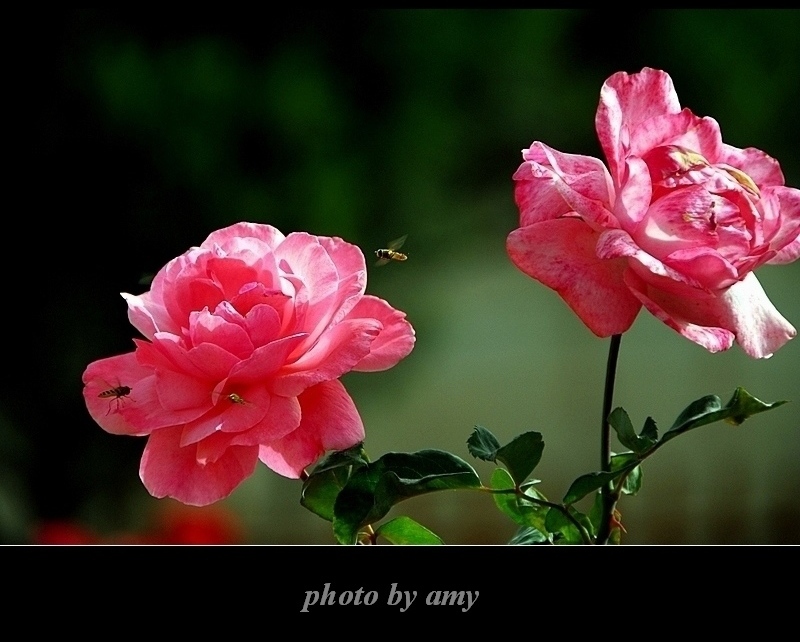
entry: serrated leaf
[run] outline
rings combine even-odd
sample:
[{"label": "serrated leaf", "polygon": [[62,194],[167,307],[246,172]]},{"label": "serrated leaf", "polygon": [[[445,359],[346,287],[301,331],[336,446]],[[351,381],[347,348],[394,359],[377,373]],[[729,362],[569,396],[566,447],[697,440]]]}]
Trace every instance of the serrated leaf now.
[{"label": "serrated leaf", "polygon": [[349,479],[352,469],[348,466],[342,466],[313,473],[303,482],[300,504],[327,521],[333,521],[335,501],[338,495]]},{"label": "serrated leaf", "polygon": [[654,445],[655,441],[648,436],[643,429],[642,436],[636,435],[631,421],[628,414],[623,408],[619,407],[610,413],[608,420],[609,424],[615,431],[622,445],[639,454],[644,453]]},{"label": "serrated leaf", "polygon": [[771,403],[765,403],[749,394],[744,388],[738,386],[729,402],[723,407],[719,398],[715,395],[710,395],[694,401],[682,411],[672,426],[663,436],[660,443],[664,443],[670,439],[689,430],[718,421],[723,420],[734,425],[739,425],[752,415],[783,405],[787,401],[779,401]]},{"label": "serrated leaf", "polygon": [[654,445],[658,440],[658,431],[656,422],[651,417],[647,417],[645,421],[644,425],[640,433],[641,437],[649,440]]},{"label": "serrated leaf", "polygon": [[784,400],[770,403],[766,403],[749,394],[743,387],[737,387],[733,394],[732,398],[724,408],[728,414],[723,420],[734,425],[740,425],[749,417],[764,411],[771,410],[788,402]]},{"label": "serrated leaf", "polygon": [[508,543],[510,545],[527,545],[546,544],[551,542],[548,537],[536,528],[523,526],[515,534]]},{"label": "serrated leaf", "polygon": [[334,505],[334,534],[340,543],[355,544],[358,528],[384,517],[396,503],[414,496],[440,490],[481,488],[480,477],[469,464],[451,453],[431,449],[410,453],[389,453],[355,471],[339,494]]},{"label": "serrated leaf", "polygon": [[476,425],[474,430],[467,441],[468,450],[472,456],[482,460],[494,462],[497,452],[500,448],[500,443],[490,431],[482,426]]},{"label": "serrated leaf", "polygon": [[[516,493],[494,493],[493,498],[498,509],[519,525],[525,527],[532,527],[544,532],[546,515],[549,508],[523,499]],[[492,489],[499,490],[512,490],[516,488],[515,482],[508,472],[502,468],[498,468],[493,472],[490,484]],[[529,488],[525,491],[534,499],[545,499],[537,490]]]},{"label": "serrated leaf", "polygon": [[521,484],[530,474],[540,461],[544,446],[541,433],[530,431],[516,437],[510,442],[498,450],[495,458],[505,465],[517,485]]},{"label": "serrated leaf", "polygon": [[376,529],[376,535],[384,538],[392,544],[401,545],[438,545],[443,544],[443,540],[431,531],[411,518],[406,516],[399,516],[386,522]]}]

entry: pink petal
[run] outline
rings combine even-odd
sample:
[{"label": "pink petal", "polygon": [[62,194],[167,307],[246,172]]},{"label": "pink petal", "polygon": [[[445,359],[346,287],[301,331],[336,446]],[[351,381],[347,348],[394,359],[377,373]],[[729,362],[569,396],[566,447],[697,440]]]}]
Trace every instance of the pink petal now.
[{"label": "pink petal", "polygon": [[194,347],[205,343],[213,344],[222,348],[227,352],[241,358],[247,357],[253,350],[254,346],[247,333],[239,324],[230,322],[221,316],[212,313],[207,309],[191,312],[188,321],[188,337]]},{"label": "pink petal", "polygon": [[378,335],[370,345],[368,354],[354,366],[353,370],[365,372],[385,370],[395,365],[410,353],[415,343],[415,333],[413,328],[407,320],[405,313],[395,309],[382,299],[366,294],[351,311],[349,318],[365,318],[378,320],[383,326]]},{"label": "pink petal", "polygon": [[225,498],[243,481],[253,473],[258,460],[258,446],[231,446],[215,461],[202,464],[197,461],[196,446],[180,447],[179,443],[181,431],[180,427],[157,430],[149,437],[140,464],[140,478],[150,494],[157,498],[170,497],[189,505],[204,506]]},{"label": "pink petal", "polygon": [[218,381],[226,377],[232,368],[239,363],[240,359],[220,346],[210,343],[203,343],[187,350],[181,338],[167,333],[157,333],[153,340],[153,345],[160,353],[168,358],[173,365],[172,370],[183,372],[191,376],[211,381]]},{"label": "pink petal", "polygon": [[370,346],[381,331],[382,324],[374,319],[352,319],[348,318],[324,333],[313,348],[301,356],[293,363],[287,364],[279,373],[272,387],[276,394],[289,397],[296,396],[310,386],[339,377],[354,368],[370,351]]},{"label": "pink petal", "polygon": [[277,395],[271,395],[268,414],[258,423],[248,430],[231,436],[231,445],[263,445],[282,438],[298,428],[300,424],[302,411],[299,399],[295,397],[284,397]]},{"label": "pink petal", "polygon": [[275,254],[279,267],[285,272],[296,277],[306,287],[302,297],[311,303],[321,300],[330,295],[335,294],[338,283],[338,276],[335,264],[319,241],[317,237],[303,232],[296,232],[288,235],[285,240],[276,250]]},{"label": "pink petal", "polygon": [[146,421],[147,415],[159,413],[160,407],[155,382],[155,374],[152,368],[144,367],[138,364],[135,353],[131,353],[100,359],[89,364],[82,375],[84,400],[90,415],[105,431],[114,434],[142,436],[149,433],[153,427]]},{"label": "pink petal", "polygon": [[632,259],[631,267],[643,278],[658,288],[691,296],[694,290],[703,291],[701,284],[697,281],[668,266],[639,247],[627,232],[620,230],[608,230],[600,235],[597,243],[596,252],[598,257],[604,259],[618,259],[624,257]]},{"label": "pink petal", "polygon": [[[215,399],[213,406],[208,403],[208,411],[202,416],[193,421],[186,423],[182,431],[180,443],[182,447],[199,441],[217,432],[230,433],[247,431],[263,420],[270,410],[272,396],[263,387],[253,386],[247,388],[228,383],[223,390],[214,394]],[[234,392],[239,395],[236,401],[230,399],[229,395]],[[207,398],[213,396],[207,392]]]},{"label": "pink petal", "polygon": [[735,283],[739,277],[737,269],[711,248],[697,247],[678,250],[665,257],[664,263],[684,274],[691,274],[705,290],[721,290]]},{"label": "pink petal", "polygon": [[515,199],[520,211],[520,225],[524,226],[558,217],[573,210],[588,221],[594,221],[599,225],[616,227],[616,223],[608,210],[612,199],[611,179],[601,160],[592,157],[563,153],[538,142],[523,154],[528,159],[536,158],[540,161],[531,161],[531,168],[521,166],[514,175],[515,185]]},{"label": "pink petal", "polygon": [[605,337],[624,332],[631,326],[641,305],[621,280],[627,261],[599,260],[595,250],[600,235],[582,221],[566,218],[521,228],[510,233],[507,240],[507,251],[512,261],[520,270],[556,291],[596,336]]},{"label": "pink petal", "polygon": [[713,352],[729,349],[735,339],[749,356],[756,358],[767,358],[788,341],[796,335],[796,329],[774,308],[754,274],[750,273],[741,281],[736,283],[719,295],[693,299],[673,295],[649,286],[641,279],[625,277],[632,290],[651,313],[684,336]]},{"label": "pink petal", "polygon": [[788,264],[800,258],[800,238],[796,239],[782,248],[771,260],[767,261],[768,264]]},{"label": "pink petal", "polygon": [[719,158],[714,162],[727,164],[746,173],[756,184],[761,189],[770,186],[784,186],[785,180],[778,161],[759,149],[753,148],[740,149],[723,143]]},{"label": "pink petal", "polygon": [[283,242],[285,237],[281,232],[271,225],[245,222],[240,222],[213,232],[203,241],[200,247],[206,249],[212,249],[217,245],[227,253],[241,251],[242,247],[251,247],[246,243],[251,239],[260,242],[258,247],[275,248]]},{"label": "pink petal", "polygon": [[[201,439],[197,444],[197,451],[196,455],[198,462],[207,463],[217,461],[231,446],[257,446],[271,442],[284,436],[296,429],[300,423],[301,413],[299,402],[297,398],[286,398],[273,395],[263,407],[269,407],[269,412],[257,423],[247,430],[233,433],[221,430],[215,431]],[[182,437],[181,446],[189,439],[185,429]],[[256,398],[251,393],[247,393],[249,398]],[[253,403],[261,403],[257,399]]]},{"label": "pink petal", "polygon": [[621,185],[617,194],[617,198],[613,212],[620,226],[628,232],[632,232],[647,213],[652,199],[653,191],[652,183],[647,165],[641,158],[629,157],[622,167],[623,173],[619,180]]},{"label": "pink petal", "polygon": [[303,341],[307,335],[301,333],[281,338],[258,348],[246,359],[235,364],[230,371],[230,377],[238,382],[253,383],[270,379],[287,363],[288,357]]},{"label": "pink petal", "polygon": [[762,197],[759,204],[764,216],[763,226],[770,248],[778,251],[778,255],[767,262],[775,264],[788,263],[798,258],[798,244],[800,237],[800,190],[793,188],[779,186],[765,188],[762,192]]},{"label": "pink petal", "polygon": [[606,81],[601,89],[600,103],[596,114],[595,123],[600,143],[607,159],[612,176],[617,177],[621,175],[623,158],[630,142],[628,135],[641,123],[656,116],[681,112],[680,103],[672,81],[669,75],[662,71],[645,67],[641,72],[633,74],[622,72],[615,73]]},{"label": "pink petal", "polygon": [[678,113],[661,114],[643,122],[631,130],[629,154],[641,157],[654,148],[665,145],[675,145],[699,154],[711,163],[722,154],[722,139],[718,124],[713,118],[696,116],[688,109],[684,109]]},{"label": "pink petal", "polygon": [[147,292],[139,296],[135,296],[127,293],[121,293],[128,306],[128,316],[130,323],[146,337],[151,340],[156,332],[168,332],[175,333],[180,331],[179,327],[172,319],[164,306],[153,302],[151,294]]},{"label": "pink petal", "polygon": [[279,314],[273,306],[268,304],[259,304],[251,307],[245,317],[245,324],[251,340],[256,348],[267,344],[277,339],[281,328],[281,320]]},{"label": "pink petal", "polygon": [[625,279],[634,294],[651,314],[682,335],[713,353],[729,349],[733,345],[734,334],[724,328],[694,323],[673,309],[667,311],[666,307],[672,308],[674,303],[680,306],[690,300],[679,297],[673,297],[662,291],[649,287],[646,282],[630,270],[625,274]]},{"label": "pink petal", "polygon": [[364,427],[355,405],[341,383],[337,379],[321,383],[305,390],[299,397],[302,411],[302,419],[299,427],[281,439],[261,447],[259,453],[260,460],[276,472],[290,478],[299,478],[302,472],[328,450],[344,450],[364,440]]}]

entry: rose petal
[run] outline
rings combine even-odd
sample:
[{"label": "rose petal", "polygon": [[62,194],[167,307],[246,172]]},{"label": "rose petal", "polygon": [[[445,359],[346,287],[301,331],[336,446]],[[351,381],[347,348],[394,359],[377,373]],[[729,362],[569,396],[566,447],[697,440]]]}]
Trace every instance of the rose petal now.
[{"label": "rose petal", "polygon": [[415,343],[415,333],[413,328],[406,318],[406,314],[393,308],[385,301],[377,297],[367,295],[362,298],[351,312],[348,318],[365,318],[377,320],[383,325],[377,336],[371,343],[369,347],[369,353],[354,366],[352,370],[365,372],[385,370],[395,365],[410,353]]},{"label": "rose petal", "polygon": [[683,335],[713,352],[729,349],[735,339],[749,356],[756,358],[768,358],[779,348],[796,335],[796,330],[776,309],[766,295],[755,275],[751,273],[741,281],[734,284],[721,295],[695,299],[675,296],[648,286],[641,279],[625,278],[633,290],[650,312]]},{"label": "rose petal", "polygon": [[321,383],[305,390],[299,397],[302,414],[301,424],[298,428],[281,439],[262,446],[259,452],[259,459],[277,473],[290,478],[299,478],[305,469],[313,463],[328,450],[345,450],[364,440],[364,427],[355,405],[341,383],[336,380]]},{"label": "rose petal", "polygon": [[680,112],[680,103],[671,78],[668,74],[660,70],[644,67],[639,73],[631,74],[620,72],[614,74],[602,85],[600,101],[595,120],[595,124],[600,143],[608,162],[611,175],[617,179],[622,173],[624,156],[630,144],[629,135],[639,124],[651,118],[664,114],[672,114]]},{"label": "rose petal", "polygon": [[325,332],[315,346],[298,357],[294,362],[290,362],[277,373],[272,390],[277,394],[289,397],[298,396],[304,389],[321,382],[337,378],[354,368],[370,351],[370,346],[380,332],[382,324],[374,319],[347,319]]},{"label": "rose petal", "polygon": [[599,235],[586,224],[576,219],[559,219],[517,229],[510,233],[507,240],[507,251],[512,261],[520,270],[556,291],[591,330],[601,338],[624,332],[631,326],[641,306],[622,281],[622,275],[627,261],[599,260],[595,250]]},{"label": "rose petal", "polygon": [[199,464],[196,455],[197,449],[194,445],[183,448],[179,445],[181,431],[180,427],[159,429],[149,436],[140,464],[140,478],[150,494],[157,498],[170,497],[189,505],[204,506],[225,498],[245,479],[253,473],[258,460],[258,446],[234,446],[227,448],[219,459],[205,464]]},{"label": "rose petal", "polygon": [[145,418],[151,414],[158,414],[161,409],[155,386],[155,374],[153,369],[141,366],[137,360],[135,354],[131,353],[100,359],[89,364],[82,375],[84,400],[91,416],[105,431],[114,434],[139,436],[149,434],[153,427]]}]

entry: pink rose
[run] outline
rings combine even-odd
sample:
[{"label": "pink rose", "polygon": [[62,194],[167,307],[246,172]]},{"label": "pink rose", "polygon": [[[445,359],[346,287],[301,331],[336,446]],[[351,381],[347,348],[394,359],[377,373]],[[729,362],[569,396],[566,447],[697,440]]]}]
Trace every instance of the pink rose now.
[{"label": "pink rose", "polygon": [[338,378],[350,371],[387,370],[412,351],[415,333],[403,314],[378,297],[365,295],[366,265],[361,249],[340,239],[293,233],[286,236],[270,225],[239,223],[212,233],[203,243],[169,262],[154,278],[150,291],[138,296],[123,293],[131,322],[148,340],[134,339],[135,351],[90,363],[83,375],[85,401],[90,414],[103,429],[114,434],[148,436],[140,467],[140,476],[147,490],[156,497],[170,496],[186,504],[205,505],[224,498],[254,471],[258,460],[285,477],[297,478],[326,451],[347,449],[364,439],[364,427],[353,402]]},{"label": "pink rose", "polygon": [[597,158],[559,152],[538,141],[522,152],[524,161],[515,173],[515,199],[520,212],[520,227],[508,234],[507,251],[517,268],[555,290],[598,337],[624,333],[632,324],[642,305],[667,325],[713,353],[730,348],[735,339],[750,357],[768,357],[796,334],[796,330],[772,305],[753,272],[759,265],[788,263],[800,257],[800,190],[784,186],[784,177],[776,160],[754,148],[739,149],[723,143],[717,121],[681,108],[670,77],[663,71],[647,68],[636,74],[616,73],[603,85],[595,124],[609,169]]}]

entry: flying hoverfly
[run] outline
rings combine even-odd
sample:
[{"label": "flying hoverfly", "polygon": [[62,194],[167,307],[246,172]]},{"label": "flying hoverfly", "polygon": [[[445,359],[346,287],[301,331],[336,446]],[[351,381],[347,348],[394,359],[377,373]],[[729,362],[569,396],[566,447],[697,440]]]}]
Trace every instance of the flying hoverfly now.
[{"label": "flying hoverfly", "polygon": [[408,235],[407,234],[388,243],[386,248],[376,250],[374,254],[378,257],[378,261],[374,264],[377,266],[385,265],[391,261],[404,261],[408,258],[406,254],[397,251],[404,243]]},{"label": "flying hoverfly", "polygon": [[242,405],[246,405],[247,403],[241,396],[235,393],[231,393],[226,395],[228,400],[232,403]]},{"label": "flying hoverfly", "polygon": [[248,405],[248,402],[243,397],[236,393],[231,393],[225,394],[213,392],[214,395],[218,395],[227,399],[230,403],[240,405]]},{"label": "flying hoverfly", "polygon": [[112,400],[109,404],[109,408],[106,415],[110,413],[113,401],[116,400],[117,404],[117,410],[119,409],[119,405],[123,398],[127,397],[132,392],[132,388],[128,386],[120,385],[101,391],[98,395],[99,398]]}]

